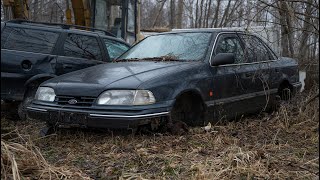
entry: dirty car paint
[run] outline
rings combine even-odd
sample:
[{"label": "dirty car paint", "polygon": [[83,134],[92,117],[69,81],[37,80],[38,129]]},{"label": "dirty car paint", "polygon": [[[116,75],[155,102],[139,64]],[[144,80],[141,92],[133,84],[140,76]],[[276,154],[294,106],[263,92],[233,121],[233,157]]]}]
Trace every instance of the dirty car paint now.
[{"label": "dirty car paint", "polygon": [[[107,90],[113,90],[130,89],[128,90],[143,89],[150,90],[156,98],[156,104],[137,106],[121,106],[117,105],[111,106],[100,106],[94,103],[90,106],[84,108],[68,105],[62,107],[55,102],[49,103],[38,101],[34,101],[32,107],[45,109],[74,111],[76,112],[83,109],[87,113],[92,113],[96,114],[103,113],[104,117],[119,115],[124,116],[138,116],[150,113],[170,112],[177,98],[182,94],[186,92],[193,92],[198,95],[208,111],[213,110],[213,116],[208,119],[210,121],[216,118],[216,114],[215,110],[221,108],[227,111],[231,116],[251,111],[253,112],[264,107],[266,102],[270,96],[276,96],[280,84],[287,81],[295,87],[299,87],[298,80],[297,62],[293,59],[287,58],[280,58],[260,63],[237,64],[224,66],[211,66],[209,62],[211,55],[212,44],[203,59],[196,61],[169,61],[165,62],[157,61],[149,61],[119,62],[100,65],[66,74],[45,82],[40,86],[44,86],[53,88],[57,96],[86,97],[96,98],[103,92]],[[110,122],[116,128],[117,120],[104,121],[102,117],[101,122]],[[213,39],[218,35],[214,33]],[[127,118],[128,121],[134,118]],[[250,76],[245,76],[249,72]]]}]

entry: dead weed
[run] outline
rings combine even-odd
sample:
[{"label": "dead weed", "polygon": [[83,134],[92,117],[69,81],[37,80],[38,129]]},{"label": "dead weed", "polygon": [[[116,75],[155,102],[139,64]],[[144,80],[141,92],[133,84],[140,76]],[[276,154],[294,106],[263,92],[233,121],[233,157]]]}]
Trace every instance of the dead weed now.
[{"label": "dead weed", "polygon": [[[319,104],[318,100],[313,101],[305,108],[301,108],[312,94],[308,95],[299,95],[289,104],[282,104],[279,110],[270,114],[263,114],[247,117],[240,121],[234,121],[213,126],[211,131],[207,132],[200,128],[192,128],[188,134],[183,136],[175,136],[158,134],[133,136],[123,135],[115,135],[108,133],[78,130],[59,130],[56,134],[43,138],[38,138],[38,133],[43,124],[39,122],[19,122],[13,126],[8,123],[4,126],[13,127],[14,131],[7,133],[2,132],[1,141],[1,179],[21,179],[25,178],[50,179],[83,179],[87,178],[94,179],[288,179],[319,179]],[[3,118],[1,122],[6,122]]]}]

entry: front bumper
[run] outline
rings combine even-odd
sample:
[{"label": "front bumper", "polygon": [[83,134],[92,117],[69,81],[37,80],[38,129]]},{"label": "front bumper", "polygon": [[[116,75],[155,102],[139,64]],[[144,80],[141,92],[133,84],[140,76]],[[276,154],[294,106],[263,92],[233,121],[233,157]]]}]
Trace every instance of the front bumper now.
[{"label": "front bumper", "polygon": [[150,108],[142,107],[134,107],[126,109],[120,108],[122,109],[101,109],[89,108],[73,107],[51,106],[40,104],[33,103],[27,107],[27,114],[29,118],[41,120],[46,122],[51,125],[55,125],[59,127],[71,127],[94,128],[123,129],[128,129],[135,128],[141,125],[148,124],[153,120],[169,116],[171,108],[170,106],[165,106],[172,103],[167,103],[160,105],[151,105]]}]

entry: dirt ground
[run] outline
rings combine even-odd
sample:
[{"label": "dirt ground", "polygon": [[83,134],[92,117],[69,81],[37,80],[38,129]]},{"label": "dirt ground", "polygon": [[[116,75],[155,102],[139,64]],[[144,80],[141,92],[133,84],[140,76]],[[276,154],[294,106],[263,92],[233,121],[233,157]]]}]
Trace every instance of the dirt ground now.
[{"label": "dirt ground", "polygon": [[43,138],[39,137],[39,132],[45,123],[34,121],[10,121],[3,118],[1,122],[1,179],[104,179],[319,179],[319,103],[318,98],[303,108],[307,100],[311,97],[312,93],[297,95],[295,101],[288,104],[283,104],[278,111],[243,118],[237,121],[226,122],[214,125],[208,133],[202,128],[191,128],[187,135],[177,136],[164,134],[124,135],[107,132],[100,132],[64,129],[59,131],[55,134]]}]

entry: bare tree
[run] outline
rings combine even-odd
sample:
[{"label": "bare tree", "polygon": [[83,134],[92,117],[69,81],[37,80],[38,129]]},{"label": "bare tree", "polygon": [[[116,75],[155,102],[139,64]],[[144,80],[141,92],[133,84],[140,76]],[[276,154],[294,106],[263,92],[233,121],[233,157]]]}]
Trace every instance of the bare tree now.
[{"label": "bare tree", "polygon": [[178,9],[176,21],[176,28],[182,29],[180,28],[182,28],[183,14],[184,5],[183,0],[178,0]]},{"label": "bare tree", "polygon": [[153,23],[152,28],[154,28],[155,27],[157,22],[158,22],[159,16],[160,16],[166,2],[166,0],[163,0],[159,10],[155,19]]},{"label": "bare tree", "polygon": [[217,0],[217,3],[214,16],[212,21],[210,27],[217,27],[218,23],[218,17],[220,9],[221,1],[222,0]]}]

